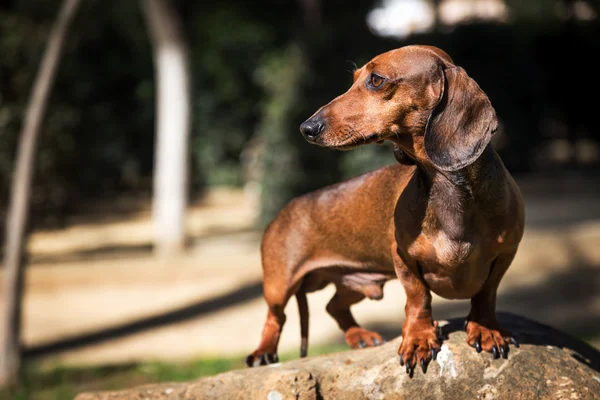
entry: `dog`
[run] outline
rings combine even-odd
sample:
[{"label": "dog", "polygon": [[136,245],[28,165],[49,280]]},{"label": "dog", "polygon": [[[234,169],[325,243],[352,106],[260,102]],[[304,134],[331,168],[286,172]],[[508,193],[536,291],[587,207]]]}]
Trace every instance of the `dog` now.
[{"label": "dog", "polygon": [[263,273],[263,290],[268,310],[259,347],[245,359],[245,364],[251,367],[278,362],[277,348],[280,335],[286,319],[284,309],[289,299],[295,294],[299,310],[301,331],[300,357],[306,357],[308,346],[308,309],[306,294],[334,284],[337,289],[326,309],[345,333],[346,342],[353,348],[377,346],[385,341],[380,334],[359,327],[349,308],[365,298],[379,300],[383,298],[383,286],[389,279],[396,279],[390,250],[393,216],[393,210],[403,186],[399,185],[412,170],[407,167],[415,163],[398,147],[394,145],[394,155],[399,164],[387,166],[341,183],[335,184],[291,200],[265,230],[261,245]]},{"label": "dog", "polygon": [[[367,207],[352,217],[357,227],[351,234],[360,235],[358,227],[389,232],[390,237],[384,242],[370,244],[381,249],[389,244],[395,272],[407,295],[401,345],[398,351],[400,365],[406,365],[406,372],[412,374],[418,364],[425,373],[428,364],[440,350],[437,325],[432,316],[431,291],[446,299],[471,299],[471,308],[466,320],[467,343],[479,351],[491,352],[494,358],[507,358],[510,343],[518,345],[513,336],[498,325],[495,312],[498,287],[516,253],[524,231],[524,203],[520,190],[491,144],[491,139],[499,127],[496,113],[488,97],[473,79],[442,50],[432,46],[410,45],[380,54],[354,72],[354,81],[350,89],[319,109],[300,126],[300,131],[309,143],[333,149],[347,150],[374,142],[392,141],[417,165],[398,176],[399,198],[393,208],[393,221],[387,221],[390,211],[383,212],[380,220]],[[337,240],[354,242],[346,235],[340,235]],[[388,188],[375,188],[385,193]],[[295,240],[290,237],[281,240]]]}]

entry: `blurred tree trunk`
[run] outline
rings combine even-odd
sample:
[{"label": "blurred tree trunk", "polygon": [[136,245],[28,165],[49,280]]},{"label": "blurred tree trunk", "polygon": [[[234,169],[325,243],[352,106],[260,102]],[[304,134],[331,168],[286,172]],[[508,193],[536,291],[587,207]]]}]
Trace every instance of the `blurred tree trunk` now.
[{"label": "blurred tree trunk", "polygon": [[146,19],[154,52],[156,92],[156,132],[153,207],[153,214],[155,234],[154,245],[156,254],[166,257],[180,253],[185,245],[185,214],[187,202],[188,162],[188,143],[190,119],[190,78],[187,49],[176,12],[169,0],[141,0]]},{"label": "blurred tree trunk", "polygon": [[441,0],[432,0],[431,3],[433,11],[434,20],[433,24],[433,28],[434,32],[435,32],[439,31],[440,27],[440,6]]},{"label": "blurred tree trunk", "polygon": [[5,235],[6,239],[3,263],[4,271],[4,311],[2,315],[0,353],[0,386],[16,382],[20,367],[20,347],[21,313],[25,258],[26,230],[29,207],[31,182],[35,163],[34,157],[37,139],[51,89],[68,30],[81,0],[65,0],[50,33],[47,47],[35,81],[32,88],[32,93],[26,112],[15,163],[15,168],[12,180],[11,194]]}]

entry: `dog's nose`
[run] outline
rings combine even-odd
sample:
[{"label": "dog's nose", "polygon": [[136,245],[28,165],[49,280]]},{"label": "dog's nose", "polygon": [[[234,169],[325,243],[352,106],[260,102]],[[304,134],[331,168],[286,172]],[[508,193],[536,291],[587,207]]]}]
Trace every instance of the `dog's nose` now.
[{"label": "dog's nose", "polygon": [[319,136],[323,132],[325,125],[324,121],[319,119],[308,119],[300,125],[300,130],[303,136],[308,140],[313,140]]}]

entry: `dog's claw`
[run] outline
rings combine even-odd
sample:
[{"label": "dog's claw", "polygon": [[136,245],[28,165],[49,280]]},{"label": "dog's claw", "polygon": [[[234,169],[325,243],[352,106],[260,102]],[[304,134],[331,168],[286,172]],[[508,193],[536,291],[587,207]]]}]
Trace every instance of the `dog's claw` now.
[{"label": "dog's claw", "polygon": [[495,344],[492,348],[492,354],[494,359],[498,359],[499,357],[499,355],[498,350],[496,345]]},{"label": "dog's claw", "polygon": [[515,338],[511,337],[510,340],[511,343],[517,348],[519,348],[520,347],[518,342]]},{"label": "dog's claw", "polygon": [[480,353],[482,350],[481,345],[479,340],[476,340],[475,343],[475,348],[478,353]]},{"label": "dog's claw", "polygon": [[410,362],[408,360],[406,363],[406,373],[409,374],[410,374],[411,368]]},{"label": "dog's claw", "polygon": [[504,346],[500,346],[500,351],[502,358],[507,359],[507,351]]},{"label": "dog's claw", "polygon": [[420,359],[420,365],[423,373],[426,373],[427,368],[427,364],[425,363],[425,359]]},{"label": "dog's claw", "polygon": [[404,366],[404,356],[402,355],[400,355],[400,359],[399,361],[401,366]]},{"label": "dog's claw", "polygon": [[433,348],[431,351],[431,356],[434,361],[436,360],[438,352],[436,348]]},{"label": "dog's claw", "polygon": [[362,339],[360,339],[359,343],[359,347],[364,348],[366,347],[366,344],[364,340]]},{"label": "dog's claw", "polygon": [[379,346],[381,344],[379,340],[377,338],[373,337],[372,340],[374,346]]},{"label": "dog's claw", "polygon": [[247,367],[257,367],[272,364],[280,362],[279,361],[277,353],[268,354],[270,353],[266,353],[261,355],[256,355],[252,354],[246,357],[244,361]]}]

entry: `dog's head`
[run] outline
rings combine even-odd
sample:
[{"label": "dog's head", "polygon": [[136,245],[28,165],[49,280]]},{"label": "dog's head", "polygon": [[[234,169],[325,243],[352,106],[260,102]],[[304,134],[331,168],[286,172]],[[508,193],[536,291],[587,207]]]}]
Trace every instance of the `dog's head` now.
[{"label": "dog's head", "polygon": [[448,171],[453,171],[473,163],[485,149],[497,127],[496,114],[488,98],[473,79],[469,77],[463,69],[455,65],[446,53],[436,47],[412,45],[380,54],[354,73],[354,83],[348,91],[321,108],[299,127],[307,141],[321,146],[345,150],[369,143],[387,140],[401,141],[402,136],[422,137],[426,155],[436,167]]}]

